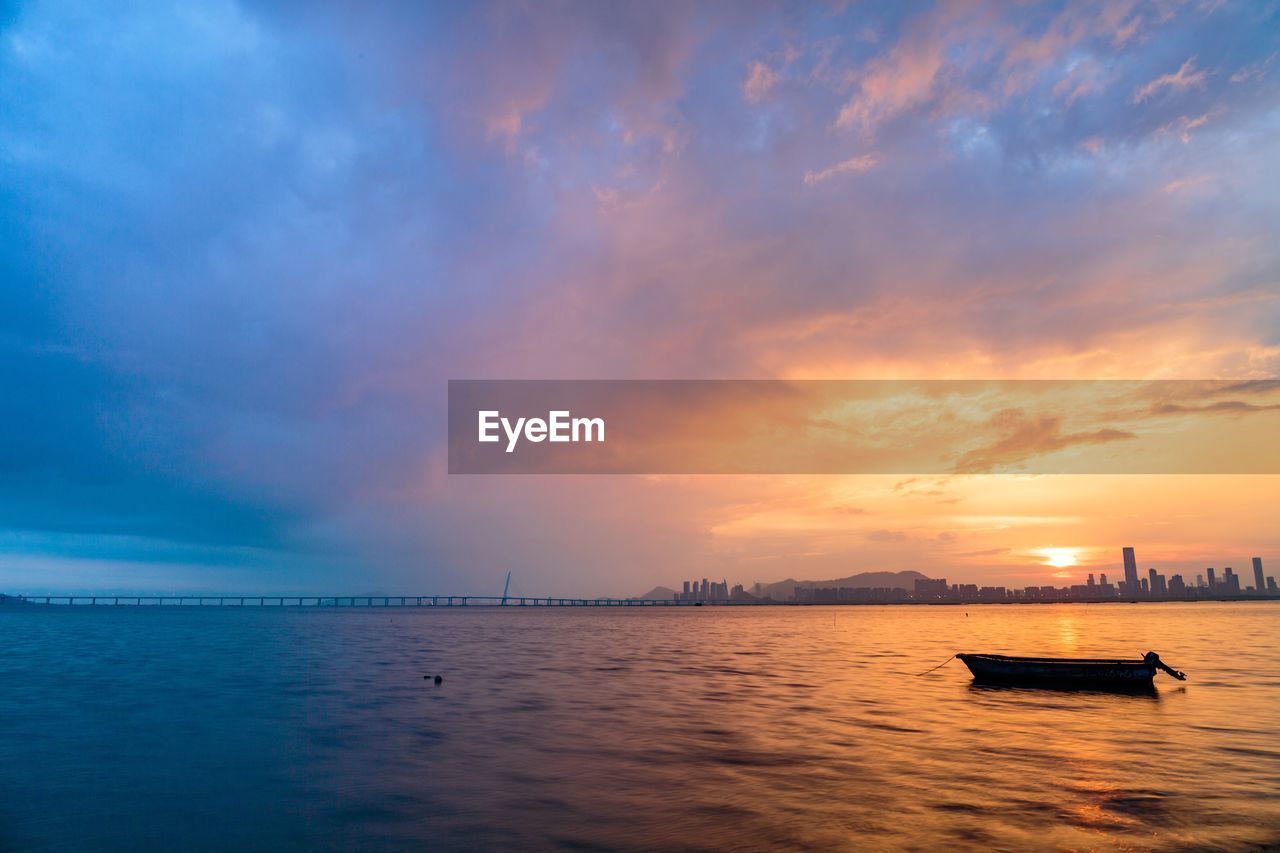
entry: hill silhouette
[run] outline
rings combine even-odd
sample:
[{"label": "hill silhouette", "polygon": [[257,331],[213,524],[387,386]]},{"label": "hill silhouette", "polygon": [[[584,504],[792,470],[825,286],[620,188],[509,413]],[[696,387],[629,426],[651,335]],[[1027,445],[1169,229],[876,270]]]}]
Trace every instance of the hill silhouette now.
[{"label": "hill silhouette", "polygon": [[[826,580],[802,580],[788,579],[768,584],[762,584],[758,592],[753,587],[747,591],[756,598],[771,598],[776,601],[786,601],[792,599],[796,587],[813,588],[900,588],[911,591],[917,579],[927,579],[926,575],[916,571],[906,570],[895,572],[865,572],[846,577]],[[646,600],[668,600],[675,597],[676,590],[659,585],[648,592],[634,598]]]},{"label": "hill silhouette", "polygon": [[648,592],[636,598],[643,600],[669,600],[674,598],[676,590],[662,586],[657,586]]},{"label": "hill silhouette", "polygon": [[752,592],[762,597],[767,597],[778,601],[791,600],[797,587],[810,588],[901,588],[911,591],[916,580],[928,578],[918,571],[907,570],[895,572],[865,572],[846,577],[827,580],[800,580],[790,579],[763,585],[758,593]]}]

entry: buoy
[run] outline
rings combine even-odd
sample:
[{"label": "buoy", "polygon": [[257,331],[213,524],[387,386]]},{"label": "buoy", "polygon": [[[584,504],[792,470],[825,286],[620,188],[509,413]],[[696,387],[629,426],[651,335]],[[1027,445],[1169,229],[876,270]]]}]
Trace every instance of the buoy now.
[{"label": "buoy", "polygon": [[442,684],[443,679],[441,675],[437,674],[434,678],[434,684],[438,685]]}]

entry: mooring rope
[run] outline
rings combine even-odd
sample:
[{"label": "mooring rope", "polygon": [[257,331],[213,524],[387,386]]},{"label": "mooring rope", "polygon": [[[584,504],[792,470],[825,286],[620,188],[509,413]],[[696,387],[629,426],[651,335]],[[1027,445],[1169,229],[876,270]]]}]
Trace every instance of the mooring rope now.
[{"label": "mooring rope", "polygon": [[938,665],[924,672],[916,674],[918,678],[919,677],[928,674],[944,666],[956,657],[952,655]]}]

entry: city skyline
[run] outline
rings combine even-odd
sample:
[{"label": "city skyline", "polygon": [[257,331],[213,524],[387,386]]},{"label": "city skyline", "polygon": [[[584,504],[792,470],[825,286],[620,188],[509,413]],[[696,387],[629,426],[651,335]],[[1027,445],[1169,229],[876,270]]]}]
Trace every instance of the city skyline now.
[{"label": "city skyline", "polygon": [[683,589],[673,595],[676,601],[751,603],[755,601],[785,603],[1005,603],[1229,600],[1247,598],[1280,598],[1276,577],[1264,574],[1262,557],[1251,557],[1254,586],[1242,586],[1240,577],[1231,566],[1224,566],[1222,579],[1218,581],[1215,567],[1208,567],[1190,583],[1179,572],[1166,576],[1150,566],[1145,577],[1138,574],[1135,547],[1123,546],[1121,556],[1121,568],[1126,580],[1111,584],[1106,573],[1089,573],[1083,583],[1060,587],[1052,585],[1029,586],[1019,589],[1001,586],[966,583],[949,584],[945,578],[916,578],[912,587],[817,587],[823,581],[804,581],[810,586],[796,586],[789,597],[761,596],[762,582],[753,583],[750,592],[742,582],[732,586],[726,581],[717,582],[706,578],[683,581]]}]

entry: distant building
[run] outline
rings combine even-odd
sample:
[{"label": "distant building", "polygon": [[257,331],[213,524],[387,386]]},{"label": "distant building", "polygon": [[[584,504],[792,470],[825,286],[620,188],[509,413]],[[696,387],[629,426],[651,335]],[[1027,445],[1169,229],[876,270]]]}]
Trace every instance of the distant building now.
[{"label": "distant building", "polygon": [[1133,547],[1123,547],[1122,552],[1125,582],[1125,594],[1129,597],[1137,597],[1140,589],[1135,553]]},{"label": "distant building", "polygon": [[901,603],[911,601],[911,596],[906,589],[899,588],[885,588],[817,587],[810,588],[796,587],[794,595],[796,602],[833,604],[854,603]]},{"label": "distant building", "polygon": [[1217,585],[1215,577],[1215,569],[1211,567],[1206,569],[1207,583],[1207,589],[1210,594],[1215,594],[1217,591]]},{"label": "distant building", "polygon": [[1002,602],[1008,600],[1008,594],[1005,587],[1001,586],[999,587],[981,587],[978,591],[978,600],[984,602]]},{"label": "distant building", "polygon": [[945,600],[949,597],[950,589],[945,579],[935,579],[921,578],[914,581],[914,598],[918,601],[940,601]]},{"label": "distant building", "polygon": [[676,592],[676,600],[696,602],[715,601],[725,601],[731,599],[728,581],[714,582],[704,578],[700,580],[683,581],[683,592]]},{"label": "distant building", "polygon": [[1252,561],[1255,583],[1255,593],[1259,595],[1264,594],[1266,588],[1261,557],[1254,556]]}]

